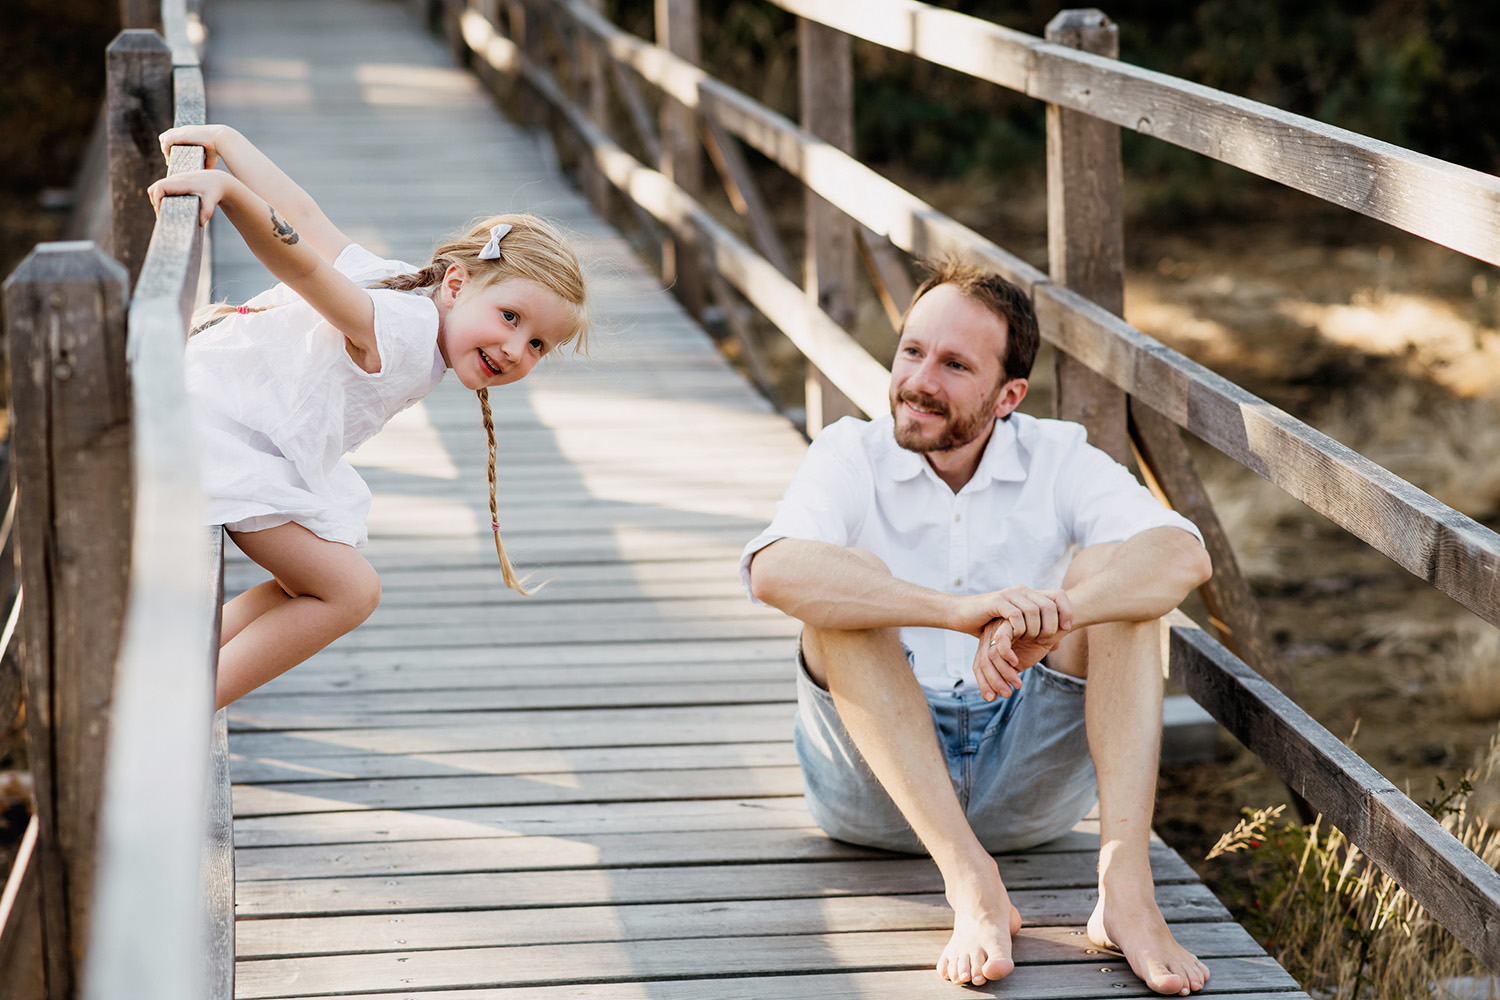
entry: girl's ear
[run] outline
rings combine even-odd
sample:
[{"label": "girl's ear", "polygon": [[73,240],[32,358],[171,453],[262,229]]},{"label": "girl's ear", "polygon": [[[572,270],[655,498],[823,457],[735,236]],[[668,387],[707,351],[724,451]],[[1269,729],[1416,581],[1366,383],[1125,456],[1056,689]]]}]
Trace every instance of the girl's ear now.
[{"label": "girl's ear", "polygon": [[459,264],[450,264],[440,282],[441,293],[445,305],[451,305],[462,289],[467,280],[468,274]]}]

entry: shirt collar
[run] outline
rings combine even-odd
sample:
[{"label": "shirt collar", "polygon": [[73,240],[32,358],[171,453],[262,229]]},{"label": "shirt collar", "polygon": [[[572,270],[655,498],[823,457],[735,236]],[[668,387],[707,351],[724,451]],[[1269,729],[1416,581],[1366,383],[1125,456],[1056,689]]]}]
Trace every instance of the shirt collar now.
[{"label": "shirt collar", "polygon": [[[974,475],[964,489],[980,489],[994,481],[1023,481],[1027,476],[1021,460],[1018,438],[1018,423],[1025,418],[1018,414],[1012,414],[1010,419],[997,421]],[[881,473],[890,480],[900,482],[912,479],[925,472],[937,477],[923,456],[901,447],[894,441],[893,418],[886,416],[881,420],[885,425],[885,446],[880,457]]]}]

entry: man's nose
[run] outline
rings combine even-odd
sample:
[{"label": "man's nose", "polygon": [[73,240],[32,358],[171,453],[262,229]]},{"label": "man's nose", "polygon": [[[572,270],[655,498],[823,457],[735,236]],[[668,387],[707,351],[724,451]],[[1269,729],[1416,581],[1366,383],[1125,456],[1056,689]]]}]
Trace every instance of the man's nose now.
[{"label": "man's nose", "polygon": [[929,359],[924,359],[911,374],[907,381],[908,388],[931,395],[939,388],[937,377],[938,371],[935,363]]}]

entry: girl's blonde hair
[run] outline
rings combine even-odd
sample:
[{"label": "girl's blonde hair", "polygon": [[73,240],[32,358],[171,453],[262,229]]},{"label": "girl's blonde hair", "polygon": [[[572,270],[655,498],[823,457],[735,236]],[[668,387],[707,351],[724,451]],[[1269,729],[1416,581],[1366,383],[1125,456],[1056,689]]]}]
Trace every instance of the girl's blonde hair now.
[{"label": "girl's blonde hair", "polygon": [[[429,263],[415,273],[386,277],[366,287],[413,291],[435,288],[451,266],[457,265],[467,274],[467,284],[475,293],[497,282],[520,277],[543,285],[572,307],[573,328],[558,346],[571,343],[574,353],[586,353],[590,319],[588,312],[585,279],[579,262],[559,228],[541,217],[527,213],[496,215],[473,222],[467,230],[452,234],[438,244]],[[523,594],[530,594],[516,574],[499,535],[496,465],[496,440],[487,389],[476,390],[488,443],[489,502],[496,548],[506,586]],[[236,311],[236,307],[220,304],[193,316],[194,333]],[[506,223],[513,228],[499,241],[500,257],[484,260],[478,255],[489,240],[491,228]]]}]

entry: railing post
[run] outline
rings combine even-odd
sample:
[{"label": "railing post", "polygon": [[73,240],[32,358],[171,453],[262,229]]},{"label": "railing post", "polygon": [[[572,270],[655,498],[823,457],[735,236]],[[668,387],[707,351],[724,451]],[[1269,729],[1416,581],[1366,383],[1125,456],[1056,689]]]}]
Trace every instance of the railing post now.
[{"label": "railing post", "polygon": [[19,563],[25,597],[22,625],[26,679],[28,739],[39,821],[38,868],[48,998],[73,998],[84,953],[113,671],[123,619],[129,551],[130,471],[130,409],[125,357],[126,272],[90,242],[40,244],[5,283],[6,334],[10,352],[16,478],[23,485],[18,522]]},{"label": "railing post", "polygon": [[156,218],[145,192],[149,184],[166,175],[166,165],[156,137],[173,123],[173,62],[171,49],[157,32],[148,30],[125,30],[107,48],[107,123],[111,216],[111,252],[127,271],[131,289],[137,280]]},{"label": "railing post", "polygon": [[[576,35],[579,52],[578,74],[581,87],[581,102],[586,116],[606,135],[610,134],[608,123],[608,97],[605,81],[605,56],[596,38],[590,32],[579,30]],[[580,157],[585,190],[595,210],[607,218],[611,186],[608,180],[594,163],[587,151]],[[602,11],[602,0],[585,0],[589,7],[596,11]]]},{"label": "railing post", "polygon": [[[662,173],[695,200],[702,197],[702,154],[699,145],[695,111],[669,96],[664,96],[661,113]],[[655,0],[656,44],[695,65],[700,61],[700,38],[697,0]],[[674,289],[685,309],[695,318],[703,316],[704,288],[699,265],[699,253],[694,247],[678,245],[685,242],[680,236],[664,239],[662,246],[663,281]]]},{"label": "railing post", "polygon": [[[1200,591],[1223,642],[1289,696],[1294,691],[1291,679],[1270,636],[1176,425],[1066,354],[1057,351],[1055,415],[1085,424],[1091,442],[1127,465],[1135,443],[1142,470],[1161,498],[1198,525],[1214,565],[1214,576]],[[1117,315],[1123,315],[1124,281],[1119,128],[1083,113],[1047,105],[1049,253],[1052,279],[1086,296]],[[1047,25],[1046,40],[1113,58],[1118,56],[1118,28],[1101,12],[1092,9],[1062,11]],[[1294,803],[1305,820],[1312,818],[1304,802],[1294,794]]]},{"label": "railing post", "polygon": [[141,29],[160,32],[163,28],[161,5],[161,0],[120,0],[121,29]]},{"label": "railing post", "polygon": [[[1094,117],[1048,103],[1046,113],[1049,270],[1052,280],[1081,294],[1117,315],[1123,315],[1124,293],[1122,181],[1119,127]],[[1086,425],[1090,442],[1127,466],[1130,462],[1125,393],[1075,359],[1058,350],[1055,370],[1054,415]],[[1100,10],[1062,10],[1046,25],[1046,40],[1112,58],[1118,57],[1118,29]]]},{"label": "railing post", "polygon": [[[805,18],[798,18],[800,107],[803,128],[844,152],[854,152],[852,52],[849,35]],[[844,329],[853,330],[856,312],[854,286],[857,255],[854,224],[845,214],[809,189],[805,195],[806,227],[805,288],[810,299]],[[812,438],[826,425],[846,415],[861,415],[861,410],[836,389],[824,375],[809,363],[806,381],[806,433]]]}]

